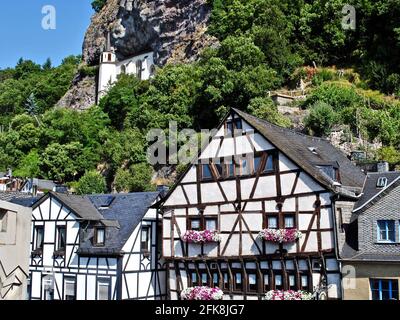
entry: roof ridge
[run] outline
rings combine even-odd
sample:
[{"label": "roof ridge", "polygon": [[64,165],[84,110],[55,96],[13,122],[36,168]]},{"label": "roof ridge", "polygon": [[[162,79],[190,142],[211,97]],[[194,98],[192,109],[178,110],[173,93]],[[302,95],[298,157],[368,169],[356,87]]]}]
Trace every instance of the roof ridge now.
[{"label": "roof ridge", "polygon": [[239,113],[243,113],[257,120],[258,121],[264,122],[266,124],[276,128],[280,130],[290,132],[304,137],[318,140],[326,142],[330,143],[329,142],[329,140],[325,138],[308,135],[304,133],[297,131],[294,129],[290,128],[286,128],[272,123],[267,120],[259,118],[255,116],[245,112],[241,110],[235,109],[237,108],[232,108],[235,112]]}]

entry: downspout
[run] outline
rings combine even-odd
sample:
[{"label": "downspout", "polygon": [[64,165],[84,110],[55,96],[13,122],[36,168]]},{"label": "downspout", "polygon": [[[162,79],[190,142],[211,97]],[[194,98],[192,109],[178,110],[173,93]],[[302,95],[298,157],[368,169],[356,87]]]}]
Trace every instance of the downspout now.
[{"label": "downspout", "polygon": [[342,283],[342,261],[339,252],[338,232],[337,223],[337,219],[336,221],[337,216],[336,209],[336,201],[341,197],[337,194],[330,198],[333,200],[332,206],[333,212],[334,235],[335,239],[335,252],[336,256],[339,266],[340,277],[341,283],[340,282],[341,299],[343,300],[344,295],[344,291]]}]

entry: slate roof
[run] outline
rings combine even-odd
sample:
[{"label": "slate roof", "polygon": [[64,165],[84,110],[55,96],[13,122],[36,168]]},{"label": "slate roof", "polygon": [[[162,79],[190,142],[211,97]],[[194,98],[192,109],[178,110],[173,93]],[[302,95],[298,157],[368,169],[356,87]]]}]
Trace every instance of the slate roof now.
[{"label": "slate roof", "polygon": [[[49,196],[50,194],[60,201],[72,211],[79,217],[84,220],[93,221],[98,221],[103,219],[103,217],[93,205],[87,196],[72,195],[68,194],[61,193],[49,192]],[[36,207],[39,204],[35,204]]]},{"label": "slate roof", "polygon": [[[373,204],[374,197],[379,198],[379,195],[384,196],[393,186],[392,184],[399,180],[400,180],[400,172],[385,172],[383,173],[368,173],[363,188],[362,195],[355,205],[353,210],[358,211],[368,207],[368,203]],[[387,186],[384,188],[378,188],[377,185],[378,179],[382,177],[387,177]]]},{"label": "slate roof", "polygon": [[8,191],[6,192],[0,192],[0,200],[10,202],[14,202],[12,203],[19,204],[16,202],[20,201],[28,199],[28,200],[31,199],[32,201],[33,197],[32,194],[19,192],[17,191]]},{"label": "slate roof", "polygon": [[262,135],[286,155],[299,166],[323,185],[334,192],[338,192],[338,188],[334,181],[321,171],[317,166],[320,165],[331,165],[335,162],[339,167],[342,186],[361,190],[365,179],[365,174],[348,159],[345,154],[331,144],[328,140],[305,135],[290,129],[280,127],[236,109],[233,109],[236,113],[257,130]]},{"label": "slate roof", "polygon": [[24,184],[21,188],[22,190],[25,186],[26,187],[29,189],[33,188],[31,187],[33,186],[37,186],[38,190],[42,190],[53,191],[56,186],[57,188],[57,184],[54,181],[41,179],[35,178],[31,179],[26,180]]},{"label": "slate roof", "polygon": [[[140,223],[148,211],[151,205],[156,201],[160,194],[159,192],[144,192],[142,193],[114,194],[110,195],[88,195],[87,197],[93,205],[102,215],[102,224],[108,225],[107,238],[107,243],[106,248],[99,247],[95,247],[89,239],[81,243],[79,251],[82,254],[107,254],[119,253],[135,229]],[[109,206],[104,206],[109,201],[110,197],[114,198]]]},{"label": "slate roof", "polygon": [[356,250],[355,252],[353,252],[341,253],[341,257],[345,260],[364,262],[400,262],[400,254],[386,253],[358,253],[358,255]]},{"label": "slate roof", "polygon": [[104,247],[94,246],[92,241],[93,235],[93,230],[83,235],[78,252],[83,255],[119,255],[124,245],[134,230],[142,220],[151,206],[157,199],[160,195],[160,192],[151,192],[118,194],[94,195],[81,196],[50,192],[38,200],[34,205],[36,207],[50,196],[54,197],[83,220],[90,221],[96,225],[102,225],[106,227],[106,242]]}]

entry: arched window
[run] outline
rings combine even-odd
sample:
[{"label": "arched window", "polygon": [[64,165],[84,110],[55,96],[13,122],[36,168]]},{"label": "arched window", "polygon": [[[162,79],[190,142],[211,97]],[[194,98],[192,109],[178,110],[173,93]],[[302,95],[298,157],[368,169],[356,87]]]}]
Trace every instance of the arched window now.
[{"label": "arched window", "polygon": [[142,78],[143,64],[142,60],[138,60],[136,63],[136,75],[139,80],[143,79]]},{"label": "arched window", "polygon": [[150,77],[153,77],[155,74],[156,69],[155,65],[151,65],[150,68]]},{"label": "arched window", "polygon": [[126,67],[127,66],[123,65],[121,67],[121,74],[126,74]]}]

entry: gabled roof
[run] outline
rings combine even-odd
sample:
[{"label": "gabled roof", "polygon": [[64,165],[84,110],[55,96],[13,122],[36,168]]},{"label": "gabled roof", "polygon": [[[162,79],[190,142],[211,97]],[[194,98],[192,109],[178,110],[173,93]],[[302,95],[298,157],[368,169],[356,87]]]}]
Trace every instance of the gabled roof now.
[{"label": "gabled roof", "polygon": [[[355,197],[354,191],[359,192],[361,191],[365,178],[365,174],[346,157],[345,154],[333,146],[328,140],[320,138],[305,135],[290,129],[280,127],[269,122],[258,118],[232,107],[233,111],[252,126],[273,145],[280,150],[294,162],[324,186],[336,193],[341,193],[346,196]],[[316,166],[329,165],[340,166],[342,184],[341,188]],[[154,207],[160,207],[167,200],[189,171],[192,166],[188,166],[185,171],[178,180],[163,198],[163,199],[154,205]],[[224,123],[232,113],[230,110],[217,128],[221,128]],[[206,142],[202,147],[198,154],[193,160],[200,156],[208,145]],[[210,137],[209,142],[215,137],[216,132]]]},{"label": "gabled roof", "polygon": [[[87,197],[95,208],[97,209],[102,216],[102,223],[109,227],[110,235],[106,250],[113,252],[120,252],[127,241],[137,226],[139,225],[151,206],[161,194],[158,192],[144,192],[142,193],[112,194],[113,195],[88,195]],[[94,247],[91,242],[88,240],[80,244],[80,253],[92,254],[101,253],[105,248]],[[107,207],[103,207],[104,204],[108,202],[110,197],[113,197],[111,204]]]},{"label": "gabled roof", "polygon": [[49,193],[45,195],[36,202],[32,207],[35,208],[45,201],[50,196],[55,198],[63,204],[70,210],[80,218],[84,220],[91,221],[99,221],[103,219],[102,215],[96,209],[88,198],[87,196],[72,195],[60,193],[53,192],[49,192]]},{"label": "gabled roof", "polygon": [[[360,213],[371,206],[377,201],[390,192],[396,186],[400,185],[400,172],[384,172],[382,173],[368,173],[364,184],[363,191],[362,195],[358,201],[355,205],[354,212]],[[377,185],[379,178],[387,178],[387,185],[383,188],[379,188]]]},{"label": "gabled roof", "polygon": [[105,247],[94,247],[90,238],[83,239],[80,244],[78,253],[92,255],[119,255],[123,247],[135,229],[140,223],[153,203],[160,197],[160,192],[151,192],[118,194],[92,195],[81,196],[51,192],[40,198],[34,205],[35,208],[50,197],[54,197],[70,210],[79,218],[86,221],[91,221],[95,223],[99,223],[107,228],[107,239]]},{"label": "gabled roof", "polygon": [[317,166],[322,165],[331,165],[335,162],[339,166],[342,186],[352,188],[361,189],[365,179],[365,174],[348,159],[345,154],[335,147],[326,139],[308,136],[287,128],[280,127],[236,109],[233,109],[236,113],[253,127],[270,142],[287,156],[300,167],[324,186],[333,191],[338,193],[337,184],[319,169]]}]

